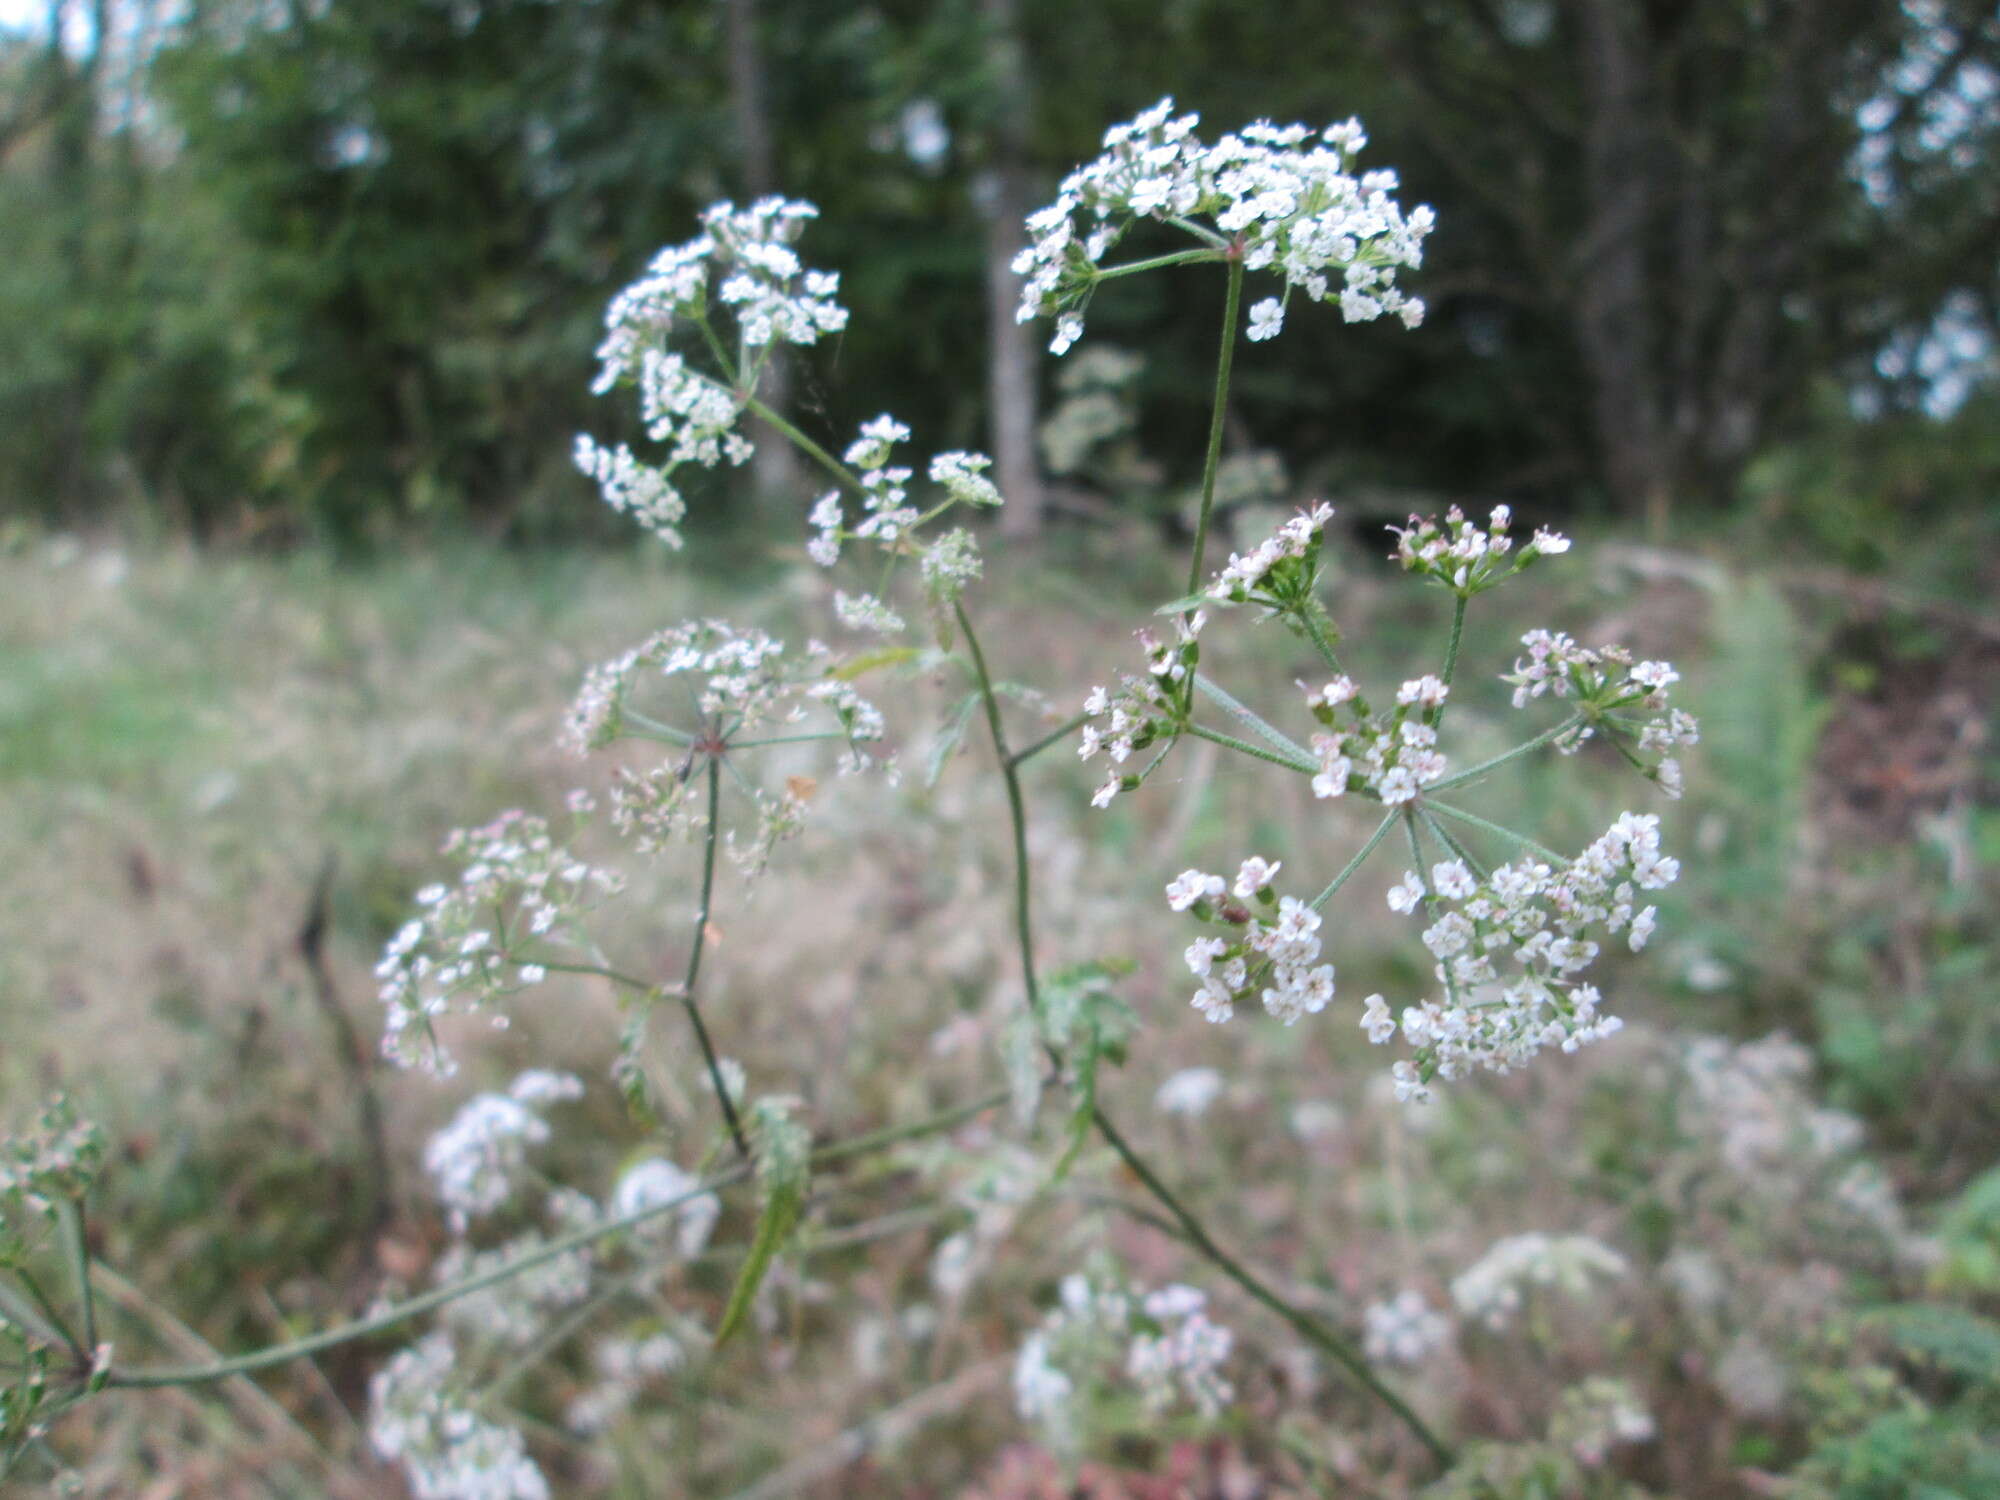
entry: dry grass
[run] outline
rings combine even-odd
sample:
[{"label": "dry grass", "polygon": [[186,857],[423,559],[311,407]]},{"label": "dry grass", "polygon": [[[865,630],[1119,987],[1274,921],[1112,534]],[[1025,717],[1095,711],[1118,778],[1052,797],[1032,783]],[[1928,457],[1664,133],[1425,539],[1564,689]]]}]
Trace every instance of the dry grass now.
[{"label": "dry grass", "polygon": [[[67,1085],[121,1143],[97,1225],[100,1253],[135,1284],[121,1343],[164,1355],[194,1337],[233,1349],[354,1311],[385,1286],[419,1277],[442,1237],[414,1171],[421,1144],[466,1090],[532,1058],[600,1079],[617,1018],[586,983],[549,991],[505,1038],[482,1038],[459,1085],[376,1074],[394,1176],[375,1216],[356,1090],[297,944],[320,869],[332,857],[330,980],[363,1035],[376,1028],[369,967],[445,831],[512,804],[552,811],[584,772],[553,748],[552,727],[583,666],[660,624],[700,611],[784,620],[799,602],[781,591],[704,592],[698,569],[616,557],[511,558],[467,549],[344,572],[315,561],[123,556],[40,544],[0,561],[0,1074],[10,1112],[50,1085]],[[1072,758],[1054,752],[1032,772],[1043,964],[1129,955],[1143,1033],[1109,1096],[1233,1245],[1307,1303],[1352,1328],[1366,1302],[1412,1285],[1443,1305],[1449,1279],[1501,1235],[1527,1229],[1593,1234],[1625,1250],[1638,1269],[1610,1307],[1551,1317],[1529,1340],[1469,1337],[1407,1388],[1449,1430],[1500,1440],[1538,1436],[1563,1385],[1610,1368],[1648,1392],[1665,1437],[1630,1458],[1632,1475],[1684,1494],[1734,1493],[1751,1461],[1799,1442],[1798,1416],[1730,1408],[1704,1363],[1754,1324],[1746,1312],[1702,1344],[1653,1268],[1703,1221],[1658,1185],[1700,1155],[1672,1122],[1679,1073],[1670,1029],[1717,1015],[1679,981],[1711,935],[1684,929],[1654,963],[1615,975],[1620,1010],[1643,1023],[1594,1056],[1460,1089],[1421,1117],[1394,1106],[1346,1010],[1296,1028],[1206,1026],[1182,1003],[1178,930],[1156,892],[1183,865],[1275,853],[1314,888],[1366,829],[1206,746],[1186,746],[1146,794],[1094,815]],[[818,1202],[821,1228],[888,1221],[880,1237],[788,1260],[770,1300],[776,1322],[600,1454],[552,1439],[543,1451],[571,1494],[722,1495],[781,1471],[804,1493],[1055,1495],[1052,1461],[1027,1448],[993,1379],[1060,1273],[1112,1246],[1144,1281],[1206,1277],[1168,1237],[1106,1207],[1133,1187],[1098,1156],[1018,1208],[1010,1234],[963,1305],[935,1305],[925,1268],[981,1167],[1020,1154],[1013,1129],[997,1118]],[[809,833],[753,892],[725,888],[708,1002],[723,1050],[749,1067],[753,1088],[797,1091],[825,1137],[916,1114],[992,1085],[1000,1033],[1019,1002],[1001,804],[976,742],[932,789],[922,785],[923,739],[959,687],[920,678],[902,788],[827,783]],[[367,1454],[355,1420],[377,1347],[243,1389],[107,1399],[59,1434],[97,1495],[399,1494]],[[1091,1495],[1406,1494],[1425,1472],[1420,1454],[1238,1299],[1211,1289],[1245,1340],[1238,1407],[1212,1443],[1134,1433],[1082,1479]],[[1000,586],[977,608],[999,669],[1070,701],[1128,659],[1150,583],[1100,574]],[[1400,864],[1383,860],[1333,925],[1343,998],[1422,983],[1411,935],[1379,901]],[[1403,661],[1439,624],[1355,558],[1336,609],[1361,666]],[[670,858],[645,876],[616,935],[621,968],[675,973],[693,900],[688,865]],[[1548,620],[1586,635],[1600,616],[1674,628],[1699,660],[1706,606],[1680,583],[1597,593],[1587,580]],[[1767,1281],[1837,1310],[1859,1269],[1776,1228],[1732,1225]],[[674,1015],[661,1014],[653,1041],[667,1151],[688,1161],[714,1129]],[[557,1169],[598,1190],[644,1133],[606,1101],[560,1147]],[[1527,775],[1490,792],[1558,845],[1579,841],[1618,793],[1576,810]],[[1208,665],[1283,704],[1289,663],[1248,626],[1219,637]],[[1228,1092],[1198,1123],[1160,1118],[1149,1101],[1164,1077],[1198,1063],[1224,1070]],[[1467,756],[1501,747],[1508,726],[1498,692],[1462,709]],[[721,1266],[674,1290],[680,1309],[711,1325],[728,1280]],[[531,1415],[558,1410],[576,1361],[558,1357],[519,1399]],[[1468,669],[1501,668],[1519,605],[1469,643]],[[845,1462],[815,1468],[808,1456],[838,1439]],[[717,1242],[740,1242],[748,1224],[733,1210]],[[1057,1131],[1048,1109],[1035,1145],[1049,1159]]]}]

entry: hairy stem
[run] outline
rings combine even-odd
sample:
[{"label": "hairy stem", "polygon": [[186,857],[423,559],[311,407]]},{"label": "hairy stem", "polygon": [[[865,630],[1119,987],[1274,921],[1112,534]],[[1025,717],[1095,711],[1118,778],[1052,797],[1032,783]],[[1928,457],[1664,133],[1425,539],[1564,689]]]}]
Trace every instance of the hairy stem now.
[{"label": "hairy stem", "polygon": [[1260,1304],[1266,1307],[1306,1340],[1335,1359],[1367,1391],[1386,1406],[1426,1448],[1441,1467],[1450,1467],[1452,1451],[1395,1392],[1382,1383],[1350,1342],[1316,1318],[1286,1300],[1214,1241],[1199,1219],[1194,1216],[1117,1129],[1101,1108],[1094,1111],[1095,1127],[1134,1175],[1179,1225],[1181,1237]]},{"label": "hairy stem", "polygon": [[[1452,684],[1459,655],[1468,601],[1465,595],[1458,595],[1455,599],[1453,616],[1441,680],[1447,688]],[[1446,705],[1440,703],[1427,717],[1429,723],[1435,726],[1441,723]]]},{"label": "hairy stem", "polygon": [[1419,815],[1429,831],[1449,853],[1463,862],[1477,879],[1484,880],[1488,873],[1484,866],[1448,828],[1437,818],[1433,809],[1427,805],[1420,807]]},{"label": "hairy stem", "polygon": [[[370,1316],[281,1345],[200,1365],[123,1369],[113,1366],[106,1385],[134,1389],[209,1383],[274,1367],[388,1330],[454,1300],[495,1285],[556,1258],[676,1210],[693,1199],[741,1183],[750,1177],[753,1167],[745,1161],[716,1174],[674,1198],[562,1236],[499,1267],[408,1299]],[[922,1121],[887,1128],[814,1150],[811,1161],[821,1166],[878,1151],[900,1142],[940,1133],[1010,1099],[1010,1091],[1000,1090]]]},{"label": "hairy stem", "polygon": [[[1422,886],[1427,913],[1432,922],[1438,921],[1441,903],[1434,886],[1431,872],[1425,864],[1418,836],[1418,817],[1415,803],[1403,807],[1403,822],[1415,872]],[[1437,966],[1452,1006],[1456,1009],[1460,1003],[1450,962],[1439,958]]]},{"label": "hairy stem", "polygon": [[27,1292],[39,1314],[35,1321],[41,1321],[56,1334],[80,1366],[88,1368],[91,1356],[27,1268],[17,1264],[11,1268],[14,1276]]},{"label": "hairy stem", "polygon": [[[1091,1104],[1093,1126],[1179,1227],[1188,1245],[1304,1337],[1340,1362],[1366,1390],[1383,1402],[1425,1446],[1441,1466],[1450,1466],[1450,1450],[1395,1393],[1377,1380],[1361,1355],[1340,1335],[1290,1303],[1221,1248],[1194,1214],[1185,1206],[1117,1128],[1101,1104]],[[971,624],[961,605],[956,606],[959,626],[965,636],[984,701],[993,744],[1007,784],[1016,855],[1016,925],[1021,961],[1031,1006],[1039,1011],[1030,911],[1032,894],[1027,856],[1025,811],[1015,765],[1008,749],[988,669]],[[1339,879],[1346,879],[1393,824],[1397,815],[1393,813]],[[1239,747],[1263,757],[1264,752],[1238,742]]]},{"label": "hairy stem", "polygon": [[0,1316],[17,1325],[41,1343],[50,1344],[60,1342],[68,1345],[74,1355],[77,1348],[75,1341],[61,1333],[60,1320],[46,1319],[37,1306],[19,1293],[5,1279],[0,1279]]},{"label": "hairy stem", "polygon": [[1581,725],[1585,716],[1578,714],[1499,755],[1432,784],[1426,791],[1432,793],[1447,790],[1466,784],[1514,760],[1531,753]]},{"label": "hairy stem", "polygon": [[574,963],[536,957],[526,961],[547,971],[601,977],[621,987],[645,994],[655,993],[661,987],[655,983],[601,965]]},{"label": "hairy stem", "polygon": [[1220,349],[1202,483],[1200,506],[1192,551],[1187,591],[1192,595],[1201,587],[1206,541],[1210,524],[1216,479],[1221,453],[1237,329],[1244,266],[1239,255],[1229,258],[1228,281]]},{"label": "hairy stem", "polygon": [[680,998],[697,1039],[712,1086],[718,1098],[727,1128],[740,1156],[747,1161],[752,1153],[724,1077],[696,998],[696,987],[704,954],[710,917],[717,849],[720,841],[718,822],[721,759],[711,755],[706,768],[707,808],[700,904],[685,977]]},{"label": "hairy stem", "polygon": [[1192,735],[1305,775],[1315,775],[1319,769],[1316,764],[1303,762],[1274,750],[1264,748],[1190,721],[1185,730]]},{"label": "hairy stem", "polygon": [[1163,254],[1138,261],[1098,268],[1095,279],[1104,280],[1137,274],[1157,269],[1198,262],[1210,262],[1223,258],[1225,252],[1219,248],[1202,248]]},{"label": "hairy stem", "polygon": [[89,1274],[90,1256],[84,1207],[80,1199],[62,1201],[58,1208],[64,1246],[72,1276],[81,1325],[81,1336],[84,1347],[94,1358],[98,1343],[96,1312]]},{"label": "hairy stem", "polygon": [[1327,886],[1311,902],[1312,909],[1320,911],[1358,870],[1395,825],[1399,813],[1391,810],[1371,836]]},{"label": "hairy stem", "polygon": [[1567,864],[1566,858],[1516,831],[1451,805],[1442,803],[1427,797],[1424,805],[1432,812],[1442,814],[1506,839],[1557,865]]},{"label": "hairy stem", "polygon": [[1088,722],[1090,714],[1078,714],[1057,728],[1023,748],[1014,752],[1010,758],[1013,764],[1018,766],[1071,735]]},{"label": "hairy stem", "polygon": [[744,407],[779,432],[843,486],[860,495],[868,493],[857,476],[844,464],[795,425],[759,401],[753,396],[744,396]]},{"label": "hairy stem", "polygon": [[1316,600],[1308,600],[1305,605],[1294,612],[1327,667],[1338,674],[1343,671],[1336,653],[1320,618]]},{"label": "hairy stem", "polygon": [[1009,801],[1015,859],[1015,918],[1025,988],[1031,1012],[1039,1018],[1041,1007],[1035,967],[1032,931],[1030,875],[1024,802],[1016,760],[1008,746],[998,701],[982,647],[960,600],[954,600],[954,610],[970,654],[985,711],[990,737],[1002,772]]}]

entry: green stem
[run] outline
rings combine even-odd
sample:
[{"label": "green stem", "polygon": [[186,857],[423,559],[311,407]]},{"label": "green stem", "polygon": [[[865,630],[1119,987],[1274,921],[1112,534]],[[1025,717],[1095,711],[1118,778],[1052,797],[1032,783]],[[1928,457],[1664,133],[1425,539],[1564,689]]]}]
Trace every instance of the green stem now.
[{"label": "green stem", "polygon": [[740,1156],[747,1161],[751,1155],[749,1143],[720,1069],[719,1062],[696,999],[696,989],[703,957],[710,918],[717,849],[720,841],[718,822],[720,787],[720,758],[710,755],[706,770],[707,810],[700,903],[689,959],[680,998],[690,1021],[729,1132]]},{"label": "green stem", "polygon": [[1227,402],[1236,339],[1243,273],[1241,256],[1230,256],[1220,353],[1215,384],[1196,533],[1192,550],[1187,592],[1194,595],[1201,587],[1206,542],[1210,524],[1216,478],[1222,448]]},{"label": "green stem", "polygon": [[1392,810],[1348,863],[1314,899],[1311,904],[1313,910],[1322,910],[1331,899],[1358,870],[1389,832],[1396,822],[1398,814]]},{"label": "green stem", "polygon": [[1428,830],[1453,856],[1464,862],[1477,879],[1484,880],[1488,872],[1478,859],[1440,822],[1428,805],[1420,807],[1419,814]]},{"label": "green stem", "polygon": [[1217,1244],[1204,1227],[1130,1145],[1100,1107],[1093,1115],[1096,1128],[1147,1190],[1176,1221],[1185,1240],[1255,1300],[1288,1324],[1294,1331],[1339,1362],[1362,1387],[1388,1407],[1425,1446],[1442,1469],[1451,1467],[1453,1453],[1403,1400],[1377,1378],[1360,1353],[1338,1333],[1285,1299]]},{"label": "green stem", "polygon": [[1016,932],[1023,970],[1023,979],[1031,1014],[1040,1019],[1041,1004],[1034,964],[1031,912],[1030,869],[1027,842],[1025,806],[1019,777],[1018,764],[1008,745],[997,699],[982,647],[960,600],[954,600],[954,610],[969,651],[983,703],[991,740],[1002,772],[1009,801],[1015,857],[1015,902]]},{"label": "green stem", "polygon": [[621,719],[666,742],[686,748],[696,743],[693,736],[621,705],[618,715]]},{"label": "green stem", "polygon": [[643,993],[657,992],[659,985],[600,965],[571,963],[530,957],[523,962],[549,971],[601,977],[623,987]]},{"label": "green stem", "polygon": [[1205,241],[1215,249],[1227,251],[1231,241],[1213,229],[1194,220],[1181,216],[1173,216],[1168,218],[1167,222]]},{"label": "green stem", "polygon": [[1451,805],[1442,803],[1427,797],[1424,805],[1433,812],[1443,814],[1506,839],[1557,865],[1568,863],[1565,857],[1511,829]]},{"label": "green stem", "polygon": [[75,1360],[86,1369],[90,1363],[90,1355],[44,1292],[36,1279],[24,1266],[17,1265],[12,1268],[13,1273],[32,1299],[34,1306],[40,1310],[40,1317],[68,1349]]},{"label": "green stem", "polygon": [[1089,721],[1090,715],[1080,713],[1060,726],[1024,748],[1014,752],[1010,758],[1014,765],[1018,766],[1071,735]]},{"label": "green stem", "polygon": [[62,1201],[58,1209],[65,1250],[69,1261],[82,1328],[82,1343],[94,1358],[98,1343],[96,1312],[89,1276],[90,1259],[83,1205],[80,1199]]},{"label": "green stem", "polygon": [[1210,262],[1223,258],[1225,252],[1219,248],[1204,248],[1164,254],[1146,259],[1098,269],[1095,274],[1097,280],[1113,279],[1162,268],[1197,262]]},{"label": "green stem", "polygon": [[[416,1296],[373,1315],[281,1345],[201,1365],[111,1370],[106,1385],[131,1389],[210,1383],[274,1367],[388,1330],[454,1300],[482,1290],[569,1253],[673,1211],[704,1194],[712,1194],[745,1181],[754,1169],[747,1161],[728,1168],[676,1197],[552,1240],[536,1250],[489,1271]],[[1003,1090],[922,1121],[885,1129],[820,1148],[811,1155],[815,1165],[824,1165],[876,1151],[895,1144],[952,1129],[977,1114],[1006,1102],[1011,1093]]]},{"label": "green stem", "polygon": [[1273,750],[1267,749],[1190,721],[1185,727],[1189,734],[1305,775],[1317,774],[1319,767],[1315,764],[1303,762]]},{"label": "green stem", "polygon": [[[1423,889],[1427,913],[1433,923],[1439,919],[1440,900],[1436,893],[1430,871],[1426,867],[1418,837],[1415,803],[1403,805],[1403,821],[1415,871]],[[1437,968],[1443,980],[1449,1000],[1454,1010],[1460,1005],[1450,961],[1437,959]]]},{"label": "green stem", "polygon": [[[1180,1226],[1190,1246],[1302,1335],[1342,1363],[1364,1387],[1383,1401],[1427,1447],[1442,1467],[1449,1467],[1452,1454],[1405,1403],[1376,1379],[1361,1356],[1334,1331],[1292,1306],[1220,1248],[1202,1225],[1116,1128],[1101,1104],[1090,1105],[1093,1126],[1152,1195]],[[1021,961],[1032,1012],[1040,1016],[1030,916],[1031,890],[1027,857],[1025,810],[1014,761],[1009,752],[984,657],[961,603],[955,606],[986,706],[989,729],[1007,785],[1016,853],[1016,922]],[[1353,863],[1357,866],[1386,830],[1387,822]]]},{"label": "green stem", "polygon": [[0,1280],[0,1316],[19,1326],[42,1344],[53,1344],[59,1342],[69,1345],[74,1354],[77,1344],[61,1331],[60,1320],[49,1320],[33,1305],[4,1280]]},{"label": "green stem", "polygon": [[[1441,680],[1448,689],[1452,683],[1460,649],[1468,601],[1464,594],[1455,597],[1455,605],[1443,671]],[[1428,716],[1428,722],[1435,727],[1442,722],[1445,704],[1440,704]]]},{"label": "green stem", "polygon": [[1337,674],[1343,671],[1338,658],[1318,616],[1316,601],[1309,601],[1295,612],[1324,663]]},{"label": "green stem", "polygon": [[832,730],[731,741],[728,746],[732,751],[785,744],[847,739],[846,731]]},{"label": "green stem", "polygon": [[744,396],[744,403],[746,408],[784,436],[840,483],[857,494],[865,496],[868,492],[855,474],[828,451],[793,424],[752,396]]},{"label": "green stem", "polygon": [[1426,789],[1429,794],[1448,790],[1468,783],[1514,760],[1531,753],[1584,723],[1584,716],[1578,714],[1523,743],[1486,761],[1434,783]]},{"label": "green stem", "polygon": [[813,1164],[822,1166],[872,1153],[902,1142],[941,1133],[1011,1100],[1011,1089],[1001,1089],[918,1122],[899,1126],[889,1126],[820,1148],[813,1153]]}]

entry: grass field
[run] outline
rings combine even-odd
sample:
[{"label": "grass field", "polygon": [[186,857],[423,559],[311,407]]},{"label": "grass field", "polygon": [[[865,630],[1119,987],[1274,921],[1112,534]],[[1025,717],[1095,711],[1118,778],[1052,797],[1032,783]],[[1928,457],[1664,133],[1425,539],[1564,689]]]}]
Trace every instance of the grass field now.
[{"label": "grass field", "polygon": [[[1342,999],[1316,1022],[1208,1028],[1184,1003],[1179,930],[1157,893],[1186,864],[1218,868],[1252,848],[1324,873],[1367,831],[1207,745],[1181,747],[1170,777],[1100,815],[1067,753],[1034,764],[1031,852],[1042,873],[1045,964],[1130,956],[1141,1034],[1107,1092],[1248,1258],[1344,1327],[1405,1287],[1447,1306],[1451,1281],[1507,1234],[1592,1235],[1627,1268],[1588,1298],[1539,1306],[1531,1327],[1466,1335],[1402,1381],[1420,1408],[1461,1434],[1517,1445],[1540,1435],[1589,1375],[1624,1377],[1657,1429],[1595,1475],[1681,1495],[1975,1493],[1994,1466],[2000,1368],[1898,1338],[1895,1320],[1949,1305],[1969,1328],[2000,1299],[2000,1038],[1994,1034],[1990,647],[1947,626],[1849,614],[1708,559],[1582,546],[1550,605],[1498,594],[1467,645],[1463,755],[1509,743],[1502,671],[1529,624],[1637,642],[1676,661],[1707,734],[1668,832],[1689,866],[1653,951],[1609,976],[1625,1036],[1532,1075],[1467,1083],[1418,1116],[1395,1105],[1347,1005],[1372,989],[1422,987],[1421,951],[1380,899],[1406,860],[1371,864],[1335,943]],[[584,668],[665,623],[709,611],[781,624],[805,603],[784,571],[722,589],[714,557],[505,553],[468,545],[368,564],[166,553],[32,537],[0,559],[0,1093],[10,1117],[65,1086],[116,1143],[93,1227],[120,1285],[119,1352],[252,1347],[354,1312],[386,1289],[423,1284],[444,1236],[416,1163],[461,1097],[532,1060],[576,1069],[593,1090],[550,1170],[596,1188],[648,1139],[601,1079],[618,1016],[587,982],[549,989],[520,1027],[481,1042],[448,1086],[376,1067],[372,965],[450,830],[515,805],[552,812],[592,772],[555,747],[554,727]],[[1060,1152],[1058,1122],[1024,1142],[1000,1119],[814,1206],[825,1246],[784,1263],[759,1332],[587,1449],[553,1423],[586,1374],[587,1336],[550,1351],[504,1398],[570,1494],[1057,1494],[1059,1469],[1011,1416],[1007,1365],[1061,1272],[1110,1247],[1149,1282],[1199,1277],[1199,1262],[1117,1204],[1130,1186],[1107,1158],[994,1208],[990,1183]],[[829,787],[806,835],[752,894],[728,884],[715,925],[717,1040],[763,1087],[791,1089],[826,1136],[912,1116],[990,1086],[1019,981],[1010,952],[1005,824],[975,743],[927,785],[926,742],[956,696],[938,671],[915,680],[899,788]],[[359,1430],[366,1379],[393,1339],[248,1383],[96,1403],[55,1433],[94,1495],[398,1495]],[[1208,1288],[1239,1337],[1238,1402],[1213,1436],[1109,1412],[1085,1494],[1411,1494],[1422,1458],[1252,1306]],[[1001,673],[1049,694],[1053,721],[1134,654],[1128,633],[1175,584],[1092,565],[996,582],[974,605]],[[1438,613],[1355,548],[1329,594],[1355,670],[1385,672],[1442,634]],[[1538,769],[1497,778],[1481,794],[1557,848],[1578,846],[1645,789],[1597,764],[1580,803]],[[645,875],[623,951],[670,973],[691,902],[692,856],[671,854]],[[662,1138],[683,1161],[707,1148],[708,1108],[678,1032],[658,1039],[674,1100]],[[1281,705],[1291,674],[1242,623],[1203,665]],[[712,1325],[749,1218],[732,1208],[715,1240],[723,1258],[674,1289],[673,1315]],[[1154,1107],[1161,1083],[1199,1065],[1228,1081],[1198,1119]],[[981,1225],[970,1289],[940,1293],[931,1257],[968,1225]],[[1961,694],[1961,709],[1896,712],[1911,676]],[[814,1461],[841,1432],[863,1434],[849,1463]],[[1856,1118],[1807,1150],[1823,1106]],[[1870,1464],[1892,1488],[1841,1488]]]}]

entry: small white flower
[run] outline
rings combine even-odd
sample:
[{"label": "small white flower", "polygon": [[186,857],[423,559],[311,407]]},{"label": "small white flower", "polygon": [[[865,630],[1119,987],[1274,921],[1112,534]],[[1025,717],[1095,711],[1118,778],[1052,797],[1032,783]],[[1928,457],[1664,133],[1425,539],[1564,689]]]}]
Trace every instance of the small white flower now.
[{"label": "small white flower", "polygon": [[1164,1113],[1193,1118],[1203,1115],[1220,1095],[1224,1082],[1222,1074],[1214,1068],[1198,1067],[1178,1071],[1161,1084],[1155,1095],[1155,1107]]},{"label": "small white flower", "polygon": [[1221,877],[1193,869],[1185,871],[1165,888],[1171,910],[1178,912],[1187,911],[1198,902],[1220,898],[1227,887]]},{"label": "small white flower", "polygon": [[1234,895],[1246,900],[1251,899],[1269,886],[1281,867],[1281,863],[1268,861],[1259,856],[1252,856],[1243,861],[1233,887]]},{"label": "small white flower", "polygon": [[1246,337],[1253,342],[1269,340],[1277,335],[1282,329],[1284,314],[1281,302],[1276,298],[1265,298],[1250,308]]},{"label": "small white flower", "polygon": [[1413,872],[1406,872],[1402,880],[1388,892],[1387,901],[1391,910],[1400,914],[1408,914],[1416,910],[1426,897],[1419,877]]}]

